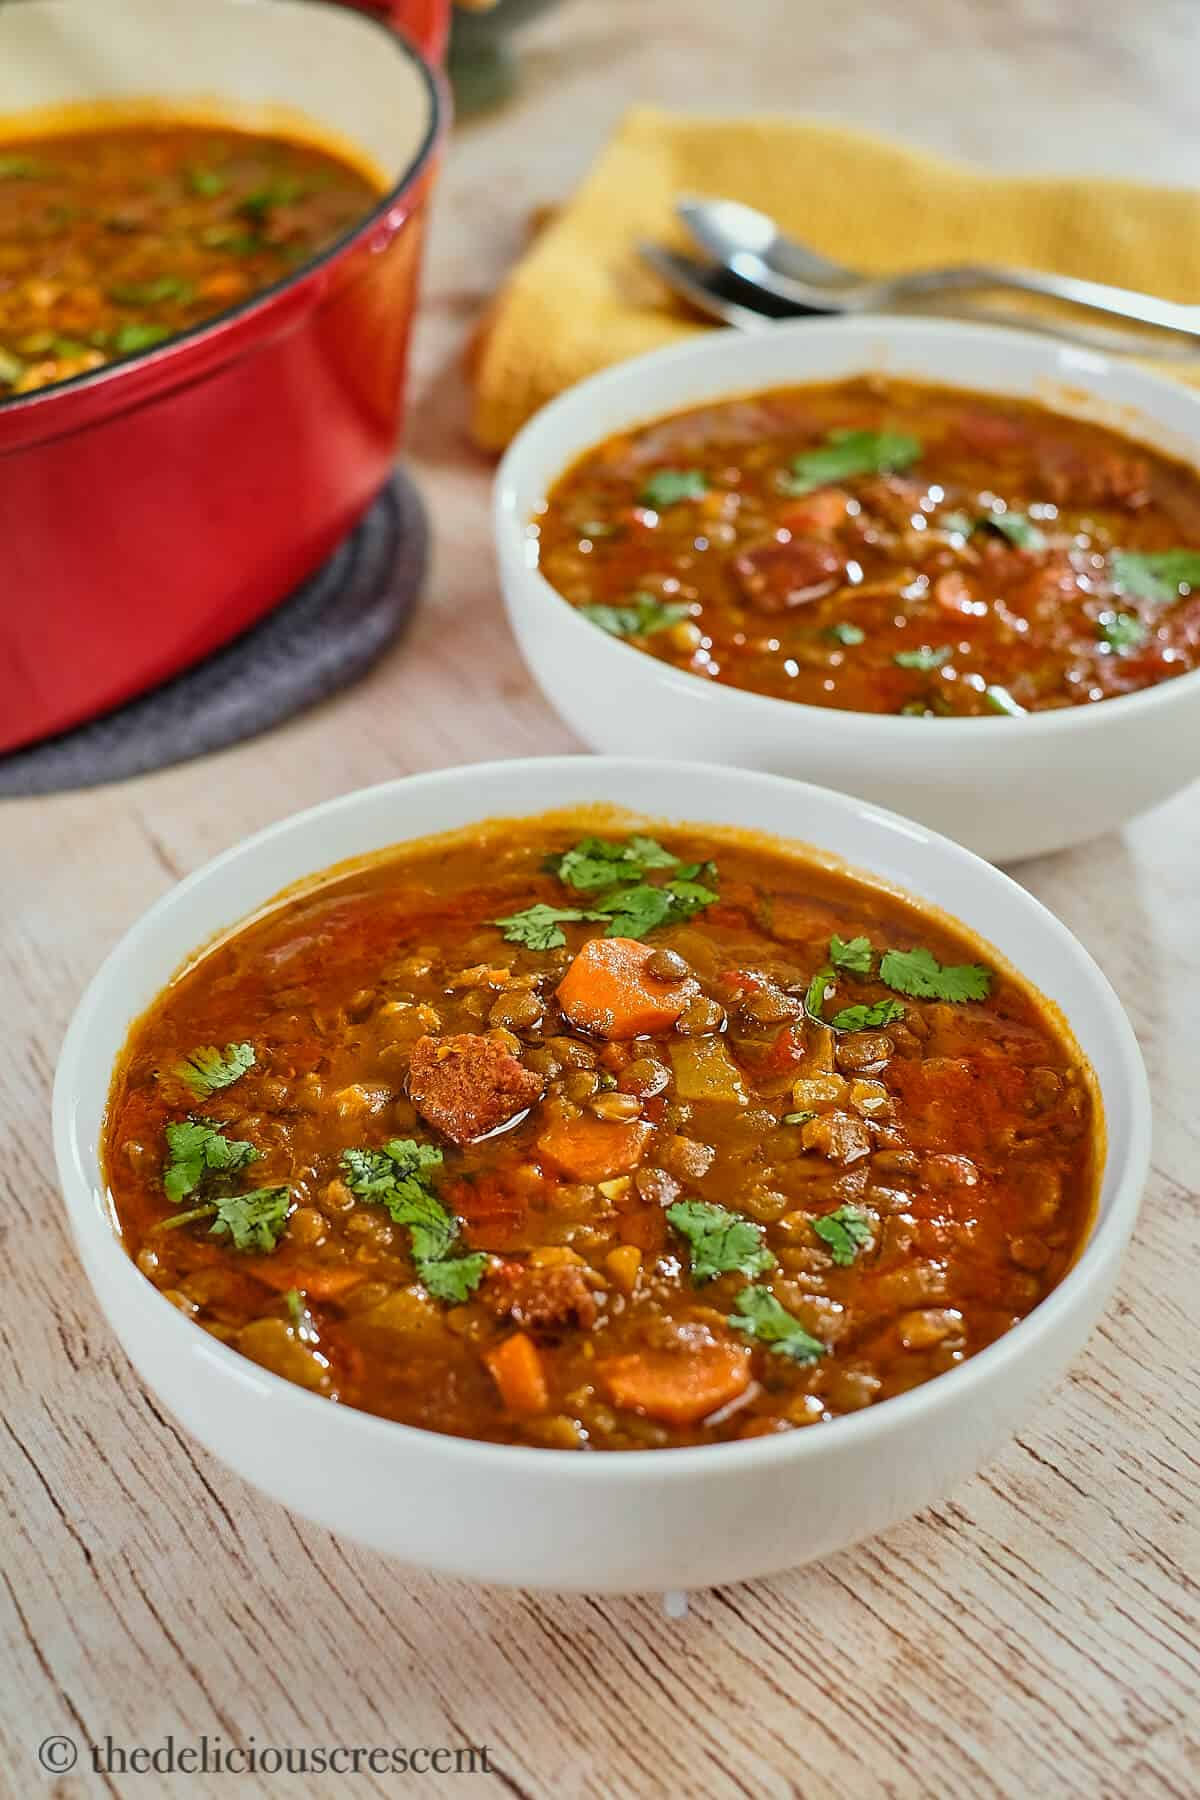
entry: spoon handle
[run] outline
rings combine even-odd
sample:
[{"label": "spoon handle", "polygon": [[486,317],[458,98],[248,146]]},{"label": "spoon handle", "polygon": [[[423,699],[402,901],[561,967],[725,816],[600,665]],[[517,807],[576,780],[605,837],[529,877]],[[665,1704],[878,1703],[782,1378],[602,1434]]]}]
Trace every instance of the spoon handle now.
[{"label": "spoon handle", "polygon": [[967,264],[917,272],[863,285],[855,294],[856,304],[863,304],[869,294],[875,306],[917,296],[998,289],[1021,292],[1063,301],[1126,321],[1176,332],[1200,341],[1200,308],[1166,300],[1148,294],[1082,278],[985,264]]}]

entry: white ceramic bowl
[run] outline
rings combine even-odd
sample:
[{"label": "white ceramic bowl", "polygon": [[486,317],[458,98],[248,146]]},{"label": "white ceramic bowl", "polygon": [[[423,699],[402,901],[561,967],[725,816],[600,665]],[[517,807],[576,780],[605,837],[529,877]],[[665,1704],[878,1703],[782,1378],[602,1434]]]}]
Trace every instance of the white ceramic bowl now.
[{"label": "white ceramic bowl", "polygon": [[[188,1430],[245,1478],[302,1515],[412,1564],[487,1582],[600,1592],[686,1589],[754,1577],[828,1554],[931,1503],[980,1465],[1077,1351],[1109,1295],[1134,1220],[1148,1162],[1150,1113],[1146,1076],[1130,1026],[1103,975],[1066,929],[1009,878],[949,841],[852,798],[766,775],[695,765],[591,757],[484,764],[404,779],[333,800],[263,831],[182,882],[137,922],[105,962],[80,1004],[61,1054],[54,1095],[54,1136],[60,1176],[82,1261],[103,1309],[141,1375]],[[409,1428],[312,1396],[246,1360],[187,1321],[138,1271],[115,1237],[96,1153],[111,1071],[129,1026],[192,951],[293,882],[349,857],[495,815],[520,815],[601,800],[657,817],[735,824],[805,840],[942,906],[980,933],[1062,1008],[1101,1084],[1110,1144],[1097,1222],[1082,1256],[1061,1284],[1013,1331],[957,1369],[878,1407],[797,1433],[728,1445],[626,1454],[580,1454],[484,1444]]]},{"label": "white ceramic bowl", "polygon": [[759,696],[682,672],[590,626],[541,576],[528,524],[552,483],[576,457],[611,434],[687,407],[756,390],[878,371],[901,377],[1039,400],[1059,410],[1112,425],[1174,456],[1200,464],[1200,395],[1135,367],[1030,334],[945,321],[874,319],[790,323],[750,336],[724,330],[617,366],[568,391],[537,414],[513,441],[499,469],[495,493],[495,524],[502,584],[513,628],[526,660],[551,704],[591,747],[602,752],[699,757],[824,783],[914,816],[994,860],[1012,860],[1069,846],[1118,826],[1200,776],[1200,671],[1107,702],[1027,716],[936,721],[846,712]]}]

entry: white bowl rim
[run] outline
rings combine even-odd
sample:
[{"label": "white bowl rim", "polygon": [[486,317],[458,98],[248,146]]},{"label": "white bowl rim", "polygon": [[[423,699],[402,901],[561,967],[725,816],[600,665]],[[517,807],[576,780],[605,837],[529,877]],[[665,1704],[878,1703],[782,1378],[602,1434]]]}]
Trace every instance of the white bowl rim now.
[{"label": "white bowl rim", "polygon": [[[744,334],[729,326],[616,363],[569,387],[532,415],[509,444],[497,468],[493,493],[493,524],[498,544],[511,537],[512,545],[542,604],[551,603],[571,614],[582,656],[597,632],[543,575],[540,567],[523,563],[527,520],[518,514],[516,469],[546,429],[599,394],[637,380],[651,371],[696,361],[720,362],[735,344],[748,342]],[[1136,364],[1125,365],[1101,351],[1074,349],[1034,332],[957,320],[897,318],[873,314],[832,319],[783,321],[772,325],[772,338],[811,338],[818,333],[847,338],[889,336],[901,342],[952,338],[1022,346],[1043,356],[1055,349],[1071,355],[1070,370],[1080,390],[1095,394],[1089,378],[1118,369],[1148,390],[1195,407],[1197,476],[1200,480],[1200,393]],[[715,704],[771,720],[781,729],[799,713],[811,720],[829,721],[829,730],[850,728],[884,743],[901,739],[909,746],[916,721],[896,716],[824,706],[767,695],[700,677],[653,657],[659,682],[686,700],[698,698],[697,688]],[[1116,707],[1123,718],[1179,698],[1177,690],[1193,691],[1200,683],[1200,667],[1130,693],[1087,704],[1007,715],[937,719],[936,742],[988,730],[1040,737],[1102,728]],[[767,390],[758,385],[748,388],[733,381],[719,383],[710,397],[713,403]],[[613,651],[644,663],[650,655],[609,634],[601,633]],[[647,424],[688,407],[655,411],[635,421]]]},{"label": "white bowl rim", "polygon": [[[1086,949],[1053,913],[1011,877],[947,837],[866,801],[790,778],[694,761],[614,756],[564,756],[489,761],[405,776],[351,791],[275,821],[217,855],[167,891],[130,926],[107,955],[79,1001],[60,1050],[53,1091],[52,1134],[59,1177],[73,1231],[102,1257],[115,1258],[144,1287],[146,1304],[163,1308],[162,1328],[176,1335],[181,1357],[203,1348],[207,1362],[272,1405],[296,1408],[330,1432],[358,1432],[385,1449],[406,1445],[411,1455],[438,1456],[515,1472],[535,1459],[541,1478],[559,1483],[636,1481],[649,1472],[675,1481],[809,1459],[854,1432],[862,1442],[897,1431],[939,1406],[968,1405],[971,1391],[992,1374],[1036,1351],[1111,1255],[1118,1255],[1133,1227],[1150,1162],[1152,1112],[1148,1076],[1132,1027],[1109,981]],[[809,794],[836,801],[870,824],[951,854],[984,880],[1006,888],[1087,975],[1120,1062],[1130,1102],[1132,1130],[1124,1145],[1106,1144],[1106,1173],[1117,1154],[1123,1162],[1106,1216],[1097,1216],[1083,1250],[1060,1283],[1011,1330],[955,1367],[900,1395],[809,1429],[740,1441],[639,1452],[581,1453],[462,1437],[407,1425],[307,1392],[205,1333],[181,1313],[139,1272],[94,1199],[101,1182],[98,1161],[90,1167],[74,1125],[77,1080],[106,991],[135,952],[143,929],[240,859],[293,832],[305,832],[321,821],[352,811],[367,798],[455,784],[501,770],[515,774],[548,768],[568,774],[581,762],[619,772],[650,769],[700,779],[715,773],[739,786],[777,788],[798,805]]]}]

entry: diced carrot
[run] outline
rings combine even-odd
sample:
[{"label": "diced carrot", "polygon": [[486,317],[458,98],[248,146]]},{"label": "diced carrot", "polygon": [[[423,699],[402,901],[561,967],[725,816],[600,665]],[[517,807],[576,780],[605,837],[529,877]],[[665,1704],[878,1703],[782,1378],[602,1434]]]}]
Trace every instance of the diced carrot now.
[{"label": "diced carrot", "polygon": [[643,1351],[609,1359],[595,1365],[613,1403],[666,1423],[683,1426],[698,1422],[743,1393],[751,1381],[749,1351],[733,1345],[712,1344],[691,1349]]},{"label": "diced carrot", "polygon": [[598,1182],[631,1172],[640,1162],[652,1129],[646,1121],[610,1122],[584,1113],[574,1120],[561,1120],[549,1126],[538,1139],[538,1149],[555,1167],[574,1182]]},{"label": "diced carrot", "polygon": [[239,1265],[257,1279],[277,1291],[284,1292],[294,1288],[319,1301],[335,1300],[367,1279],[364,1269],[339,1266],[305,1265],[271,1256],[245,1258]]},{"label": "diced carrot", "polygon": [[512,1215],[522,1219],[528,1209],[528,1201],[513,1186],[491,1174],[481,1173],[469,1179],[464,1178],[447,1184],[442,1188],[442,1197],[451,1210],[468,1221],[489,1219],[497,1215]]},{"label": "diced carrot", "polygon": [[534,1413],[546,1410],[549,1402],[548,1388],[541,1356],[532,1339],[521,1331],[509,1336],[484,1354],[484,1360],[497,1385],[504,1405],[512,1412]]},{"label": "diced carrot", "polygon": [[822,536],[832,535],[847,517],[851,497],[841,489],[830,487],[814,492],[781,509],[778,515],[779,522],[794,534]]},{"label": "diced carrot", "polygon": [[661,1207],[656,1205],[640,1205],[621,1213],[617,1221],[617,1235],[623,1245],[636,1247],[640,1251],[651,1257],[657,1257],[665,1247],[667,1234],[665,1213]]},{"label": "diced carrot", "polygon": [[654,947],[630,938],[592,938],[575,956],[556,992],[562,1010],[576,1027],[611,1039],[623,1039],[670,1030],[699,986],[693,978],[661,980],[646,972],[645,965],[655,953]]}]

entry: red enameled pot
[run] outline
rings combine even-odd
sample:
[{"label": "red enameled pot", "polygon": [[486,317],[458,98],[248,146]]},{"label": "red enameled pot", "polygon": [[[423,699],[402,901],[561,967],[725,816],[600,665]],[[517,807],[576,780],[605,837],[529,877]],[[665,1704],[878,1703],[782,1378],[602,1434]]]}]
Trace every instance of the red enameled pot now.
[{"label": "red enameled pot", "polygon": [[139,111],[148,102],[266,130],[292,129],[366,160],[389,186],[360,225],[284,281],[156,350],[0,405],[0,752],[69,727],[168,677],[246,629],[321,564],[382,488],[396,453],[424,220],[447,103],[433,64],[443,49],[449,0],[389,0],[393,22],[421,31],[425,55],[379,17],[319,0],[127,0],[118,8],[97,8],[87,0],[27,0],[0,10],[0,136]]}]

